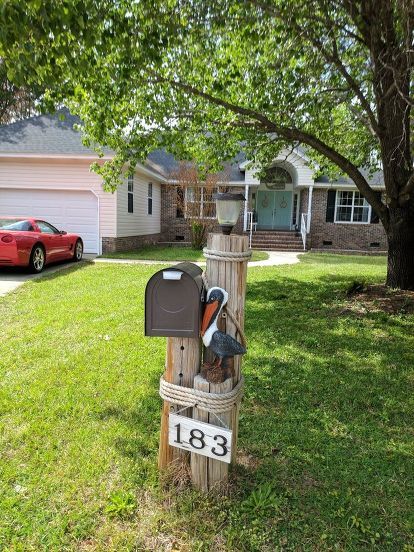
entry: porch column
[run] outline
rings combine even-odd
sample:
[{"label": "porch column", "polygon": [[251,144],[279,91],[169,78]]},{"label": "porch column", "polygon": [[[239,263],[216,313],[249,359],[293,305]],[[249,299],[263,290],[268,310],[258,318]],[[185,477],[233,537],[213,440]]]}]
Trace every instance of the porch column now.
[{"label": "porch column", "polygon": [[307,226],[306,230],[308,234],[310,231],[311,220],[312,206],[313,186],[313,185],[309,187],[308,196],[308,203],[307,222]]},{"label": "porch column", "polygon": [[249,207],[249,186],[247,183],[245,186],[245,197],[246,201],[244,203],[244,212],[243,229],[245,233],[247,230],[248,211]]}]

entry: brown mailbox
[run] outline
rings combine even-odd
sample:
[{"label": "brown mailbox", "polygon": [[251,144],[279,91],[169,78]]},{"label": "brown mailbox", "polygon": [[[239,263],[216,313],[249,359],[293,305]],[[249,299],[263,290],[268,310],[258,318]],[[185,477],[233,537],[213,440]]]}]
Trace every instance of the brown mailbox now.
[{"label": "brown mailbox", "polygon": [[145,301],[145,336],[185,337],[194,338],[199,337],[204,296],[204,289],[202,277],[202,269],[193,263],[183,262],[172,267],[161,270],[153,275],[146,286]]}]

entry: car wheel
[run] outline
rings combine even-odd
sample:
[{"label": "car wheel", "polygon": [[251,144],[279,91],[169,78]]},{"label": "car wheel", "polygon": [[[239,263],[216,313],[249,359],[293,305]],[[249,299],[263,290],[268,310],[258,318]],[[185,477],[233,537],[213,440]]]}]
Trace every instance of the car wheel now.
[{"label": "car wheel", "polygon": [[43,269],[45,265],[45,251],[42,245],[36,245],[33,249],[31,253],[29,264],[29,268],[32,273],[40,273]]},{"label": "car wheel", "polygon": [[75,245],[73,259],[76,262],[78,262],[82,260],[83,252],[83,244],[81,240],[77,240],[76,244]]}]

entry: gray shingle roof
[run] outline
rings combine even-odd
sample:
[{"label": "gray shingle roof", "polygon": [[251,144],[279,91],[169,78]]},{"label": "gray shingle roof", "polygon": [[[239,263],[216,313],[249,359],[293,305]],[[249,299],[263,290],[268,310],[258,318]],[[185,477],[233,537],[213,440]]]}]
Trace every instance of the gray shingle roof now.
[{"label": "gray shingle roof", "polygon": [[[168,178],[174,179],[174,174],[179,168],[181,162],[171,154],[162,149],[157,149],[149,154],[147,160],[147,166],[157,170],[162,173]],[[239,169],[239,164],[245,160],[244,154],[240,153],[237,157],[232,160],[225,163],[223,171],[220,173],[223,177],[223,181],[239,182],[244,183],[245,179],[245,173]]]},{"label": "gray shingle roof", "polygon": [[[80,119],[72,114],[66,109],[62,109],[53,114],[48,114],[36,116],[0,127],[0,154],[14,154],[83,155],[88,156],[97,154],[93,149],[85,147],[82,143],[81,132],[74,130],[74,125],[80,123]],[[178,168],[179,162],[174,156],[162,149],[154,150],[149,156],[145,164],[148,168],[167,178]],[[244,174],[238,169],[238,160],[229,165],[230,180],[244,181]],[[110,155],[114,153],[109,149],[104,147],[104,152]]]},{"label": "gray shingle roof", "polygon": [[[91,155],[96,153],[82,144],[81,133],[74,130],[73,126],[80,122],[79,118],[70,114],[69,110],[63,109],[54,114],[40,115],[6,125],[0,127],[0,153],[5,153],[20,154],[24,153],[37,154],[54,154]],[[64,119],[60,120],[60,115],[64,115]]]},{"label": "gray shingle roof", "polygon": [[[371,186],[378,187],[384,187],[384,180],[382,171],[376,171],[371,174],[368,170],[364,169],[360,169],[360,171],[364,177]],[[322,175],[315,179],[315,183],[327,184],[336,185],[350,185],[355,186],[353,181],[347,177],[343,176],[333,181],[331,181],[329,177],[324,175]]]},{"label": "gray shingle roof", "polygon": [[[66,109],[61,109],[53,115],[49,114],[37,116],[6,125],[0,126],[0,154],[29,154],[84,155],[98,155],[92,149],[85,147],[82,143],[81,133],[75,130],[74,125],[80,123],[80,119],[72,114]],[[174,156],[163,149],[158,149],[150,153],[145,164],[148,168],[167,178],[171,178],[171,175],[179,168],[179,161]],[[245,173],[239,169],[239,164],[246,160],[242,152],[224,165],[223,180],[227,181],[245,183]],[[383,186],[383,175],[380,171],[370,176],[366,171],[362,171],[364,175],[373,186]],[[350,179],[342,178],[331,184],[346,184],[351,183]],[[314,182],[329,183],[329,179],[322,175]],[[114,154],[110,149],[104,148],[103,152],[109,155]],[[62,121],[60,115],[64,115]]]}]

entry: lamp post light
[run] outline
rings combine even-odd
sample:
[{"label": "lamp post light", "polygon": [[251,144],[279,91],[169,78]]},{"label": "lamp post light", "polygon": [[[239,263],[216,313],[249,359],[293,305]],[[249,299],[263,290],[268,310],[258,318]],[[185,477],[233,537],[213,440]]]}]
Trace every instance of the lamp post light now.
[{"label": "lamp post light", "polygon": [[223,234],[228,236],[237,222],[239,215],[242,201],[245,201],[245,197],[241,194],[225,193],[215,193],[212,198],[216,201],[216,213],[217,219]]}]

